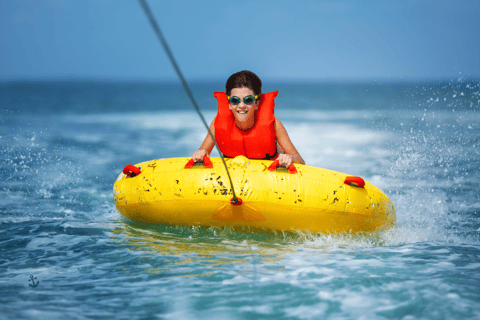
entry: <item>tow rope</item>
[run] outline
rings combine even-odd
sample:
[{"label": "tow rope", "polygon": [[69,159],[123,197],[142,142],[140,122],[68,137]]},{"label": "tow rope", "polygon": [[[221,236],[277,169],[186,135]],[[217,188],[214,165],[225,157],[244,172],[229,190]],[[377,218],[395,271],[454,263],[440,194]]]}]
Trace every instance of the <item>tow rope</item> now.
[{"label": "tow rope", "polygon": [[190,88],[181,71],[167,43],[165,38],[162,33],[159,26],[148,5],[146,0],[138,0],[151,24],[168,57],[176,72],[181,81],[183,87],[187,95],[190,99],[196,111],[200,117],[204,125],[207,129],[208,133],[214,142],[216,148],[219,153],[228,176],[233,194],[233,198],[231,200],[231,204],[238,205],[242,203],[241,200],[236,195],[231,177],[228,169],[223,155],[219,148],[216,140],[203,116]]}]

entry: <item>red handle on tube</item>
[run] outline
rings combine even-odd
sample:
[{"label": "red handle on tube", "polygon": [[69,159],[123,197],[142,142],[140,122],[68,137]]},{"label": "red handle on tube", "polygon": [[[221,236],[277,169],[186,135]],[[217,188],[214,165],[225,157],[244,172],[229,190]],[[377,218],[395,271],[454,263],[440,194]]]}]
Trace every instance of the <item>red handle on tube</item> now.
[{"label": "red handle on tube", "polygon": [[[278,168],[279,164],[279,160],[275,160],[269,167],[268,170],[270,171],[274,171]],[[288,167],[288,169],[289,173],[293,174],[297,173],[297,170],[293,163]]]},{"label": "red handle on tube", "polygon": [[345,178],[344,184],[345,184],[356,187],[363,188],[364,188],[365,184],[365,182],[361,177],[349,176]]},{"label": "red handle on tube", "polygon": [[[207,155],[205,155],[203,159],[204,167],[207,168],[213,168],[213,165],[211,161]],[[184,168],[187,169],[188,169],[192,168],[195,163],[195,162],[192,157],[192,160],[191,158],[187,164],[186,164]]]},{"label": "red handle on tube", "polygon": [[141,173],[141,169],[137,167],[133,166],[135,165],[128,164],[123,170],[123,173],[127,175],[127,177],[134,177],[139,174]]}]

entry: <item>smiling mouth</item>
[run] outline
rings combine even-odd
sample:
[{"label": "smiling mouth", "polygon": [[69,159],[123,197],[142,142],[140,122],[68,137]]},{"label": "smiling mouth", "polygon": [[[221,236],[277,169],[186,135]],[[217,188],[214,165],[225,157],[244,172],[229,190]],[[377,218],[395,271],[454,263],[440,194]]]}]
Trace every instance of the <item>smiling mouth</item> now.
[{"label": "smiling mouth", "polygon": [[239,114],[247,114],[248,112],[248,110],[240,109],[242,110],[236,110],[236,113]]},{"label": "smiling mouth", "polygon": [[235,116],[237,120],[242,122],[247,121],[248,117],[249,119],[248,111],[246,110],[235,111]]}]

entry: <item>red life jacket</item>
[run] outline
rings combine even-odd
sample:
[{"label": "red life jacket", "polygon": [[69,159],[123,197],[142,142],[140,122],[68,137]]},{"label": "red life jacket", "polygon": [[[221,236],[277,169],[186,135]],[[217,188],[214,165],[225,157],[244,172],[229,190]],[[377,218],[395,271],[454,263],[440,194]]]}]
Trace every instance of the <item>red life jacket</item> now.
[{"label": "red life jacket", "polygon": [[215,138],[222,153],[227,157],[234,157],[241,155],[251,159],[274,159],[277,155],[277,150],[275,130],[274,100],[279,91],[265,93],[260,96],[259,107],[255,112],[255,122],[253,127],[245,132],[236,126],[234,117],[229,107],[229,102],[224,92],[214,92],[214,96],[218,99],[218,112],[214,123],[215,131]]}]

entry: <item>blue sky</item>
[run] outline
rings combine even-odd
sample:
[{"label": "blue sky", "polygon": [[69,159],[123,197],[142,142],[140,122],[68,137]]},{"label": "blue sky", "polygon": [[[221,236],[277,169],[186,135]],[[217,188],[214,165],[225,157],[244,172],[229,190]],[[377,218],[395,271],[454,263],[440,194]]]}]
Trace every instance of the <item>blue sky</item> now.
[{"label": "blue sky", "polygon": [[[187,80],[224,80],[234,72],[246,69],[256,72],[262,79],[293,80],[397,80],[452,79],[460,77],[480,77],[480,0],[396,1],[339,0],[323,1],[183,1],[147,0]],[[37,79],[171,80],[175,80],[176,76],[137,0],[0,0],[0,80]]]}]

